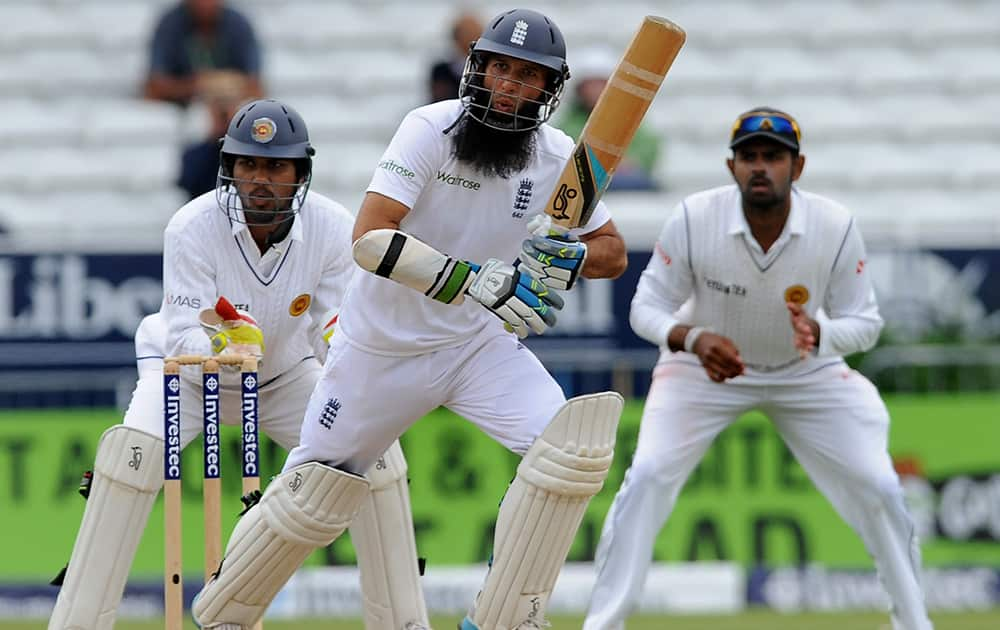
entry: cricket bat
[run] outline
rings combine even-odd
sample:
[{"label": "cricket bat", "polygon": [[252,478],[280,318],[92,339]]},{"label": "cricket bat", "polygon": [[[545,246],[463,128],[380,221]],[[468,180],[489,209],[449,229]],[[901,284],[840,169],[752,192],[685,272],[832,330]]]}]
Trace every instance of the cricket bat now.
[{"label": "cricket bat", "polygon": [[646,16],[600,96],[583,129],[581,136],[548,201],[546,209],[553,222],[568,228],[578,227],[587,223],[602,196],[664,78],[685,41],[686,35],[681,27],[662,17]]}]

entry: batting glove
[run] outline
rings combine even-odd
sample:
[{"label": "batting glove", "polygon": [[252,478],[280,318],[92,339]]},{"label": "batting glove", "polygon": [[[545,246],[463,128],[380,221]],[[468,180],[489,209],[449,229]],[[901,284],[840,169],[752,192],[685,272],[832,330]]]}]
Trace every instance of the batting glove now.
[{"label": "batting glove", "polygon": [[497,259],[489,259],[482,266],[468,263],[475,276],[466,291],[468,295],[479,302],[505,322],[505,328],[523,338],[527,336],[529,329],[539,335],[556,323],[555,310],[561,309],[564,303],[562,298],[529,273],[520,271],[509,264]]},{"label": "batting glove", "polygon": [[587,256],[587,246],[567,230],[551,222],[551,217],[543,213],[534,217],[527,225],[532,237],[523,241],[519,259],[537,277],[546,285],[558,290],[567,290],[572,288],[580,274]]}]

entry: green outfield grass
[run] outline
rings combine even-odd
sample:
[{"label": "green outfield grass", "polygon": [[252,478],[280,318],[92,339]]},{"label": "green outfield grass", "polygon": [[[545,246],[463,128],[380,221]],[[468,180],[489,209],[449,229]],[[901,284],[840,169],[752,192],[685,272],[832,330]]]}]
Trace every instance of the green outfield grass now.
[{"label": "green outfield grass", "polygon": [[[79,472],[91,463],[93,446],[104,427],[121,420],[117,411],[105,409],[0,411],[0,441],[27,449],[23,457],[4,459],[0,449],[0,465],[23,464],[22,476],[9,475],[11,479],[24,479],[24,484],[10,484],[0,492],[0,505],[25,508],[20,529],[17,508],[5,514],[6,546],[0,566],[0,581],[15,575],[20,581],[48,579],[67,559],[83,502],[74,494]],[[893,419],[892,449],[905,456],[918,455],[915,460],[934,476],[999,470],[997,413],[1000,397],[996,393],[928,396],[886,396]],[[888,614],[869,613],[783,615],[756,609],[732,616],[637,616],[629,620],[628,630],[890,630]],[[473,450],[475,465],[496,459],[491,468],[475,468],[464,462],[485,481],[499,479],[497,488],[479,488],[455,499],[453,493],[465,489],[460,483],[449,488],[452,494],[442,493],[425,483],[413,487],[415,511],[425,518],[450,513],[460,502],[465,514],[479,515],[464,503],[483,503],[484,518],[491,518],[510,474],[505,452],[495,457],[490,450]],[[1000,551],[994,541],[967,542],[937,541],[924,546],[924,557],[930,566],[1000,565]],[[410,462],[410,473],[419,481],[432,478],[441,448],[451,445],[437,436],[455,434],[455,422],[439,411],[436,419],[417,428],[428,436],[413,440],[414,454]],[[825,502],[817,503],[823,527],[810,520],[812,513],[801,509],[800,522],[816,531],[814,545],[826,544],[837,535],[844,539],[830,548],[847,558],[839,567],[869,567],[857,559],[865,554],[855,535],[837,521]],[[936,630],[1000,630],[1000,608],[985,612],[932,614]],[[267,621],[266,630],[340,630],[364,628],[360,620],[327,619],[319,620]],[[743,486],[681,497],[695,507],[687,509],[698,514],[710,513],[720,501],[727,500],[725,512],[732,511]],[[162,533],[154,530],[144,541],[151,559],[147,579],[162,569]],[[620,440],[623,450],[633,446],[642,401],[629,401],[623,421],[629,440]],[[44,620],[0,621],[0,630],[40,630],[48,626]],[[126,621],[116,624],[118,630],[150,630],[163,628],[163,621]],[[595,503],[601,518],[623,472],[616,469],[615,477]],[[580,629],[582,617],[555,617],[550,620],[554,630]],[[459,614],[432,618],[437,630],[454,630],[459,620]],[[195,556],[187,568],[199,566],[197,537],[186,537]],[[795,496],[796,506],[813,496],[801,490]],[[196,529],[200,527],[200,514],[187,508]],[[664,557],[669,561],[680,557],[672,546]],[[156,514],[150,524],[155,529],[163,520]],[[457,536],[437,534],[453,544]],[[723,526],[733,525],[721,515],[717,519]],[[16,542],[47,540],[43,545]],[[462,448],[479,445],[470,439]],[[184,630],[196,628],[189,620]],[[732,545],[743,540],[733,536]],[[757,491],[764,500],[772,497]],[[430,540],[433,531],[423,534]]]},{"label": "green outfield grass", "polygon": [[[786,615],[763,611],[754,611],[737,615],[717,616],[686,616],[632,617],[628,623],[628,630],[889,630],[888,616],[879,614],[804,614]],[[932,615],[936,630],[995,630],[1000,627],[1000,611],[969,613],[943,613]],[[363,627],[361,620],[297,620],[293,621],[269,621],[264,625],[267,630],[358,630]],[[42,630],[47,626],[43,621],[31,622],[0,622],[0,630]],[[116,624],[116,630],[154,630],[163,628],[163,622],[123,622]],[[553,630],[568,630],[581,628],[583,618],[557,617],[551,619]],[[439,630],[450,630],[457,625],[458,617],[434,617],[432,625]],[[185,630],[195,630],[192,623],[185,626]]]}]

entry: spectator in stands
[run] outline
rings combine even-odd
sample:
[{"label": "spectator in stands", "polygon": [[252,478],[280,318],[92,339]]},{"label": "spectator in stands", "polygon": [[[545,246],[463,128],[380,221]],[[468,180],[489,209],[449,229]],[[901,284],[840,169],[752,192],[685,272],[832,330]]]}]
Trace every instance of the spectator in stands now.
[{"label": "spectator in stands", "polygon": [[203,102],[209,118],[209,132],[201,141],[190,144],[182,152],[180,173],[177,184],[188,193],[191,199],[216,188],[219,165],[219,141],[225,134],[230,120],[243,103],[252,97],[252,86],[248,85],[245,75],[237,72],[221,71],[212,74],[204,80],[200,98]]},{"label": "spectator in stands", "polygon": [[165,13],[156,26],[151,44],[149,73],[144,88],[145,98],[172,102],[185,106],[197,97],[215,71],[236,71],[246,76],[251,96],[260,97],[263,93],[260,77],[261,65],[260,48],[253,27],[246,17],[220,0],[183,0],[179,4]]},{"label": "spectator in stands", "polygon": [[477,15],[468,11],[462,11],[453,23],[451,29],[451,36],[453,44],[451,54],[448,58],[438,60],[431,68],[429,80],[429,94],[430,102],[435,102],[457,98],[460,80],[471,45],[483,31],[483,26]]},{"label": "spectator in stands", "polygon": [[[584,50],[573,60],[571,81],[575,87],[573,100],[555,125],[575,139],[579,139],[581,132],[607,81],[617,66],[618,57],[606,48],[595,47]],[[658,188],[653,176],[654,169],[660,153],[660,137],[641,125],[635,135],[622,161],[616,170],[610,186],[611,190],[654,190]]]}]

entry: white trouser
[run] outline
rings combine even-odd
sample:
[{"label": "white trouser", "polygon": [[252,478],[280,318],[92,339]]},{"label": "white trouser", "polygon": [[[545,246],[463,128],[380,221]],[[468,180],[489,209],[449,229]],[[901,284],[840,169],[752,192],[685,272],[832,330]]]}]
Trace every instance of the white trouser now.
[{"label": "white trouser", "polygon": [[700,366],[674,361],[657,366],[646,402],[633,462],[606,518],[597,553],[597,578],[584,630],[619,630],[641,595],[657,535],[671,513],[680,490],[717,435],[742,414],[756,408],[767,415],[803,468],[845,521],[861,536],[874,561],[893,606],[895,630],[926,630],[930,627],[919,582],[920,558],[914,528],[904,506],[901,486],[887,451],[889,415],[876,389],[866,378],[841,363],[790,379],[782,384],[755,384],[748,378],[722,384],[711,383]]},{"label": "white trouser", "polygon": [[290,452],[284,470],[315,460],[355,473],[367,470],[395,439],[420,418],[441,405],[468,419],[511,451],[523,455],[566,401],[561,389],[537,359],[514,335],[496,332],[492,326],[463,345],[417,356],[386,356],[369,353],[349,344],[341,334],[334,335],[322,376],[309,401],[301,434],[301,443]]}]

